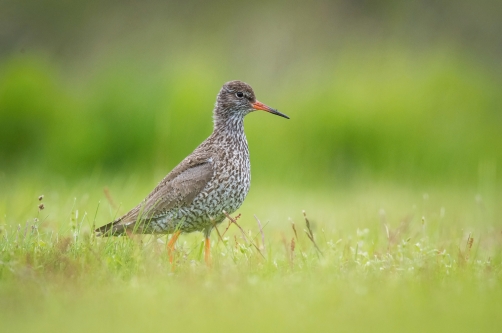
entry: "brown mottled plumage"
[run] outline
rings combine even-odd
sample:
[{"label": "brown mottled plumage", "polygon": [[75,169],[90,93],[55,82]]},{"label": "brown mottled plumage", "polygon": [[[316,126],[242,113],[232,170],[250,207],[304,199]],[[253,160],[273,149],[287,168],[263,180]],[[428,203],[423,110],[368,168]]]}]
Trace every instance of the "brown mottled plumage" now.
[{"label": "brown mottled plumage", "polygon": [[108,236],[126,233],[150,233],[169,234],[174,233],[173,243],[180,232],[204,231],[206,239],[206,252],[209,251],[209,236],[214,225],[222,222],[225,218],[224,211],[230,214],[239,208],[247,195],[250,185],[250,163],[247,141],[244,133],[243,120],[248,113],[257,110],[263,110],[289,119],[287,116],[257,101],[251,87],[242,81],[230,81],[225,84],[219,92],[213,113],[214,123],[213,133],[165,177],[149,195],[137,206],[120,218],[97,229],[99,235]]}]

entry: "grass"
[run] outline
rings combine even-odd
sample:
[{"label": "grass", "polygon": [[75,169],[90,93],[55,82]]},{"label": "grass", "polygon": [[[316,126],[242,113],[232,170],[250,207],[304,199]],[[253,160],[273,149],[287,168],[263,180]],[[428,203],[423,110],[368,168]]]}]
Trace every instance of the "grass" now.
[{"label": "grass", "polygon": [[[237,219],[246,236],[233,224],[226,231],[227,221],[218,228],[222,238],[212,232],[212,268],[204,266],[201,234],[183,235],[178,242],[176,267],[171,267],[165,248],[166,237],[140,236],[132,238],[95,238],[90,231],[94,224],[101,225],[133,205],[152,184],[148,181],[127,181],[118,174],[110,184],[108,194],[103,190],[101,177],[84,180],[79,184],[35,181],[3,181],[4,188],[12,189],[10,195],[2,194],[0,246],[0,322],[7,331],[112,331],[131,332],[140,330],[227,331],[404,331],[496,331],[501,324],[502,240],[498,192],[480,193],[471,189],[429,188],[427,193],[391,184],[373,182],[338,190],[318,189],[307,192],[255,184]],[[39,202],[35,190],[45,189],[44,198]],[[124,202],[119,208],[113,209],[112,202]],[[309,225],[301,212],[306,209]],[[262,233],[254,215],[261,221]],[[44,202],[44,210],[37,208]]]}]

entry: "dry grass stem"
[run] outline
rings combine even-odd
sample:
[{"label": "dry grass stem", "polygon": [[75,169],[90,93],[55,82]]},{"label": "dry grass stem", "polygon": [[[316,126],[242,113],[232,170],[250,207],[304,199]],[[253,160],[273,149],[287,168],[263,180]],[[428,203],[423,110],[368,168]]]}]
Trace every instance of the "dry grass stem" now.
[{"label": "dry grass stem", "polygon": [[323,254],[323,253],[318,246],[315,241],[314,237],[309,220],[308,219],[304,210],[303,213],[306,222],[307,230],[305,230],[305,232],[307,236],[311,241],[317,250],[322,256]]},{"label": "dry grass stem", "polygon": [[469,259],[470,253],[472,248],[474,239],[471,236],[471,234],[469,234],[467,240],[466,244],[465,259],[467,262]]},{"label": "dry grass stem", "polygon": [[290,244],[290,248],[291,252],[290,251],[291,258],[291,262],[293,262],[294,258],[295,244],[295,240],[294,236],[291,240]]},{"label": "dry grass stem", "polygon": [[239,228],[241,232],[246,243],[253,245],[259,253],[264,259],[266,259],[258,247],[254,243],[249,241],[244,231],[240,225],[235,220],[240,217],[240,213],[236,218],[236,219],[232,218],[226,211],[223,211],[223,212],[228,219]]},{"label": "dry grass stem", "polygon": [[259,227],[260,235],[261,233],[262,243],[262,249],[265,250],[265,238],[261,222],[260,221],[257,217],[258,216],[254,215],[255,218]]},{"label": "dry grass stem", "polygon": [[118,207],[117,206],[115,203],[111,194],[108,187],[105,187],[103,191],[109,203],[114,210],[117,210]]},{"label": "dry grass stem", "polygon": [[220,241],[223,243],[224,243],[222,236],[219,231],[217,227],[216,222],[215,224],[213,220],[213,225],[215,230],[216,230],[219,240]]},{"label": "dry grass stem", "polygon": [[291,269],[293,269],[292,251],[292,247],[290,243],[289,244],[284,234],[281,233],[281,236],[282,242],[284,246],[286,254],[286,257],[290,266]]},{"label": "dry grass stem", "polygon": [[[241,214],[239,214],[234,218],[229,218],[229,222],[225,230],[222,235],[223,237],[229,228],[230,226],[230,225],[236,221],[240,218]],[[228,218],[228,215],[225,211],[224,213]]]},{"label": "dry grass stem", "polygon": [[296,229],[295,224],[291,219],[291,225],[295,235],[296,239],[298,240],[297,230]]}]

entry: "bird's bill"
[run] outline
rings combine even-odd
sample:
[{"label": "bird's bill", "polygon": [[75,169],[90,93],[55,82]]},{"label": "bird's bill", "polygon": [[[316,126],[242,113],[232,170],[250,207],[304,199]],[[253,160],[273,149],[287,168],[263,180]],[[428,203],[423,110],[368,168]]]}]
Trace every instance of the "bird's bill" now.
[{"label": "bird's bill", "polygon": [[258,101],[252,104],[252,105],[255,110],[261,110],[283,117],[287,119],[291,119],[288,116],[282,113],[281,113],[275,109],[272,108]]}]

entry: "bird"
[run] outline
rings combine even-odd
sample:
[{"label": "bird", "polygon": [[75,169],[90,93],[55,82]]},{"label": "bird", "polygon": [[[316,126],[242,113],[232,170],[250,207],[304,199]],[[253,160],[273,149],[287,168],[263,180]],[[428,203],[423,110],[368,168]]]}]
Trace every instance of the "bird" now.
[{"label": "bird", "polygon": [[167,174],[144,200],[124,215],[109,223],[94,230],[97,236],[113,236],[137,234],[171,234],[167,247],[171,264],[173,261],[173,253],[177,239],[183,233],[202,231],[204,235],[204,258],[207,265],[211,264],[210,247],[210,234],[214,227],[225,220],[228,214],[235,212],[243,203],[249,191],[251,180],[249,150],[243,123],[245,116],[252,112],[261,110],[290,120],[288,116],[258,101],[251,86],[242,81],[234,80],[225,83],[218,93],[213,111],[213,131],[209,137]]}]

